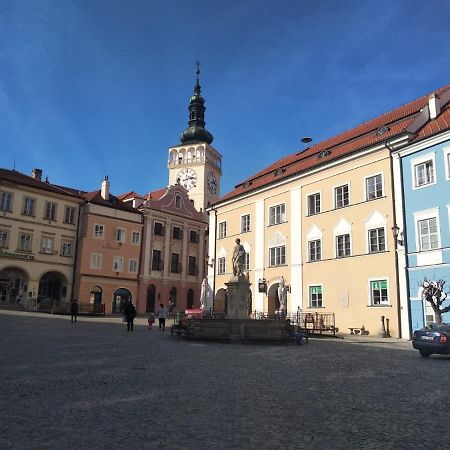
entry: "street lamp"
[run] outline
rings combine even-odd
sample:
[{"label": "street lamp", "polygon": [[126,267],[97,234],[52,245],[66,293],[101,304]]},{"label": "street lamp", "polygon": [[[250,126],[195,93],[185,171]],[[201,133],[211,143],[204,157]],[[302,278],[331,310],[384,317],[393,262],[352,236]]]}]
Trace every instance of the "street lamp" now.
[{"label": "street lamp", "polygon": [[403,246],[404,244],[403,236],[403,232],[400,232],[400,228],[396,225],[395,225],[391,228],[394,239],[396,246],[398,245],[396,244]]}]

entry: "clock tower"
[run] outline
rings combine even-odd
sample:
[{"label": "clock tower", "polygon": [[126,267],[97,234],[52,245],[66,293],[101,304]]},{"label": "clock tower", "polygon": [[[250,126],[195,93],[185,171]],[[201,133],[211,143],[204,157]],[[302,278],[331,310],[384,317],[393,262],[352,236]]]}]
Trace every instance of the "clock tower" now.
[{"label": "clock tower", "polygon": [[190,100],[189,107],[189,118],[188,127],[183,132],[180,139],[180,144],[169,148],[168,168],[169,172],[169,185],[182,184],[188,191],[189,197],[194,203],[195,209],[204,212],[207,207],[218,200],[220,195],[220,184],[222,155],[215,149],[211,145],[213,138],[212,134],[205,129],[204,113],[206,109],[204,105],[205,101],[201,94],[201,88],[199,82],[199,68],[197,63],[197,77],[193,95]]}]

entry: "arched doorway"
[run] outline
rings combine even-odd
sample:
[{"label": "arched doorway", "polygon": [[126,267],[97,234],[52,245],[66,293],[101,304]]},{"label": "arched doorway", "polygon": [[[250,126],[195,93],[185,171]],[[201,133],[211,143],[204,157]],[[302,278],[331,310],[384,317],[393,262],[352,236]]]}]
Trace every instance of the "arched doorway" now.
[{"label": "arched doorway", "polygon": [[132,300],[132,296],[129,290],[125,288],[120,288],[115,291],[113,295],[112,306],[112,313],[117,313],[119,314],[123,313],[124,308],[127,303]]},{"label": "arched doorway", "polygon": [[147,291],[147,295],[146,312],[153,312],[156,310],[155,309],[156,287],[152,284],[150,286],[149,284]]},{"label": "arched doorway", "polygon": [[189,309],[193,308],[194,304],[194,293],[193,289],[189,289],[187,292],[187,309]]},{"label": "arched doorway", "polygon": [[47,272],[40,278],[38,292],[38,299],[39,309],[43,310],[54,307],[67,301],[67,280],[63,274],[56,272]]},{"label": "arched doorway", "polygon": [[225,313],[226,313],[226,308],[227,292],[225,288],[220,288],[216,293],[214,300],[214,312]]},{"label": "arched doorway", "polygon": [[169,293],[169,301],[172,302],[174,308],[176,306],[177,296],[177,289],[174,287],[172,287]]},{"label": "arched doorway", "polygon": [[273,315],[280,308],[280,304],[278,295],[278,291],[279,283],[273,283],[269,288],[267,296],[268,296],[268,311],[267,311],[269,315]]},{"label": "arched doorway", "polygon": [[12,267],[8,267],[0,270],[0,305],[18,305],[27,306],[28,275],[21,269]]},{"label": "arched doorway", "polygon": [[101,305],[102,303],[102,291],[101,287],[97,286],[93,286],[90,292],[90,303],[96,305]]}]

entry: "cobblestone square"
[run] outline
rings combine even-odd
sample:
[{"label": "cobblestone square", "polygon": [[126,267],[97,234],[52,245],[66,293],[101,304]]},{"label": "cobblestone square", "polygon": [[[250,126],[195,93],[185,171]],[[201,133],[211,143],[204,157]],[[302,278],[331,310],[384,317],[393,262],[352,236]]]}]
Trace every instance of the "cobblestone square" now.
[{"label": "cobblestone square", "polygon": [[0,449],[333,449],[450,449],[450,434],[447,423],[450,390],[447,383],[450,367],[450,357],[421,358],[409,343],[396,340],[367,343],[347,340],[311,339],[308,345],[250,345],[178,340],[155,329],[149,331],[143,325],[135,325],[135,332],[126,332],[124,324],[105,322],[101,323],[83,320],[71,325],[69,318],[37,317],[25,314],[0,314],[1,362],[1,392]]}]

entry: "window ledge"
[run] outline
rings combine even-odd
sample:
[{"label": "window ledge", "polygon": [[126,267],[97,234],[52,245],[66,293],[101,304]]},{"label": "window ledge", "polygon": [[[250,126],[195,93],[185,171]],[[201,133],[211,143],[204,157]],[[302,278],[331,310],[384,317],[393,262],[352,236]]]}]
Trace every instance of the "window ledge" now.
[{"label": "window ledge", "polygon": [[371,308],[390,308],[393,306],[390,304],[384,304],[382,305],[369,305],[366,307]]}]

